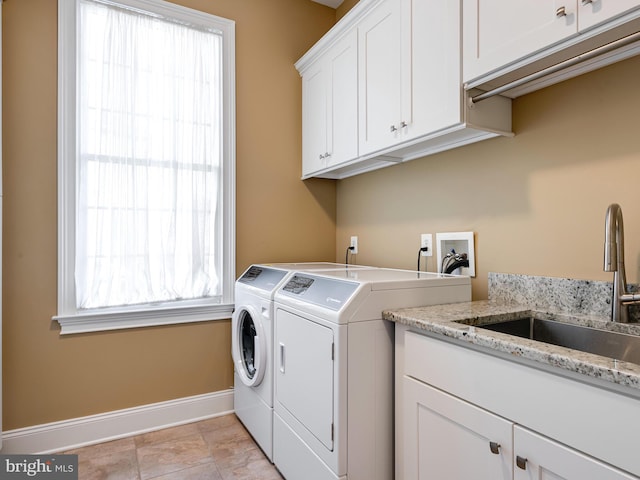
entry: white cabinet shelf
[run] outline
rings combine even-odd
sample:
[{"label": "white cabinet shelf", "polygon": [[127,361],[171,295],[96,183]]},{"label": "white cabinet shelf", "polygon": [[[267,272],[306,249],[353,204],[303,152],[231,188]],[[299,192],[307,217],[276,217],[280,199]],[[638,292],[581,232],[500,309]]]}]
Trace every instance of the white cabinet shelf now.
[{"label": "white cabinet shelf", "polygon": [[[462,85],[461,58],[461,1],[413,0],[362,0],[295,64],[303,79],[303,177],[343,178],[501,135],[511,135],[511,104],[509,99],[496,97],[469,108]],[[355,70],[357,77],[357,89],[354,96],[345,92],[339,101],[321,111],[322,98],[332,98],[326,81],[316,79],[328,58],[335,57],[335,47],[354,33],[357,37],[357,59],[354,64],[343,62],[337,72],[352,72],[346,77],[351,81]],[[330,139],[338,136],[337,130],[357,143],[357,155],[335,156]],[[357,110],[356,135],[351,123],[354,101]],[[350,120],[344,128],[334,123],[337,117]],[[309,97],[311,91],[320,92]]]}]

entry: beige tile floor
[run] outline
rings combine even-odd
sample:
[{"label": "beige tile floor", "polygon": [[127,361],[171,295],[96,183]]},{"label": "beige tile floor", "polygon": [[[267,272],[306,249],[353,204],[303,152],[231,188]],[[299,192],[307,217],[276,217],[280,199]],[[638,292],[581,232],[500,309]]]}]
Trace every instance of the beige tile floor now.
[{"label": "beige tile floor", "polygon": [[235,416],[231,414],[207,420],[64,452],[78,455],[79,480],[148,480],[281,480],[282,478]]}]

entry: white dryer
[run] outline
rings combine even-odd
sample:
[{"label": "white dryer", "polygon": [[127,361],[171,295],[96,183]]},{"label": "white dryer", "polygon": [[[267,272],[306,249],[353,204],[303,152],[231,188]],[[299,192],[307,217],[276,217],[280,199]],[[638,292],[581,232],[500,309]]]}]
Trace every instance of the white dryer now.
[{"label": "white dryer", "polygon": [[252,265],[240,276],[235,285],[235,308],[232,318],[232,354],[234,366],[234,409],[236,414],[268,458],[272,461],[273,453],[273,297],[277,288],[295,271],[313,271],[353,269],[364,269],[365,267],[354,266],[325,262],[311,262],[309,263],[291,263]]},{"label": "white dryer", "polygon": [[393,379],[393,325],[380,317],[384,309],[462,302],[471,300],[471,286],[469,277],[386,269],[351,269],[338,271],[295,272],[279,287],[274,298],[275,347],[274,404],[274,464],[287,480],[346,480],[350,479],[389,480],[394,476]]}]

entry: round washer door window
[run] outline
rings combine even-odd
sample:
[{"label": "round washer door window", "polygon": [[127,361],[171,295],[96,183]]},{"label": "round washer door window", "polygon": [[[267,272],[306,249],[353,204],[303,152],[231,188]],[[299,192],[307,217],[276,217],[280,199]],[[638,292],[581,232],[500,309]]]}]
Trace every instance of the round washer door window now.
[{"label": "round washer door window", "polygon": [[233,329],[232,342],[233,340],[232,350],[236,372],[237,372],[243,384],[250,386],[255,386],[261,383],[264,376],[266,365],[266,341],[261,321],[249,307],[240,307],[234,314],[232,318]]}]

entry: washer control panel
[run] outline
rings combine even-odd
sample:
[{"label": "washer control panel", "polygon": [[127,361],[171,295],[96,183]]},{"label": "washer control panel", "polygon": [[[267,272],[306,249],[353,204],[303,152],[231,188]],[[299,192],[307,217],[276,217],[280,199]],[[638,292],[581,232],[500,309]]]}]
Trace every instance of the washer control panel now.
[{"label": "washer control panel", "polygon": [[273,290],[283,279],[287,273],[285,270],[274,269],[261,266],[252,265],[238,280],[238,282],[249,285],[256,288],[267,291]]}]

